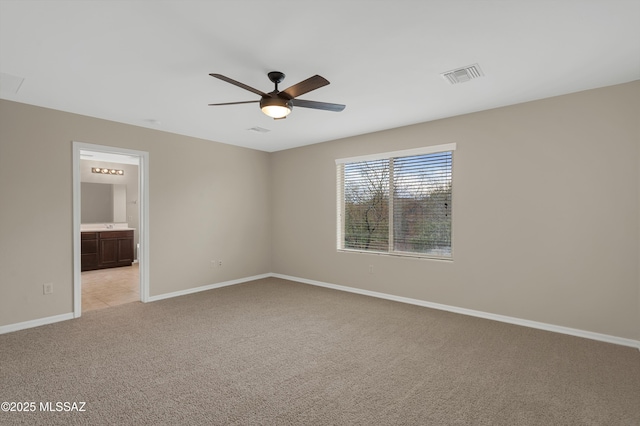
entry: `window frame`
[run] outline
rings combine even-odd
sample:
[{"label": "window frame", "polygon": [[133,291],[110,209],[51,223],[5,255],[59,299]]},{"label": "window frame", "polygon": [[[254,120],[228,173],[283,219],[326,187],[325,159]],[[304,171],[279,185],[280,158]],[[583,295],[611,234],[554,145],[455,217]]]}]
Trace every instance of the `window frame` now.
[{"label": "window frame", "polygon": [[[447,152],[451,152],[451,203],[453,204],[454,192],[453,188],[454,164],[454,155],[456,148],[456,143],[450,143],[411,149],[394,151],[346,158],[336,159],[336,190],[337,200],[336,210],[337,252],[360,253],[379,255],[428,259],[436,260],[453,261],[454,256],[453,237],[454,233],[453,214],[454,209],[452,207],[451,226],[451,256],[442,256],[424,253],[401,251],[392,249],[394,236],[393,227],[393,203],[392,196],[389,197],[389,247],[386,251],[376,250],[367,250],[348,248],[344,248],[345,222],[345,201],[344,168],[345,164],[369,161],[388,160],[395,158],[417,156]],[[393,187],[393,173],[389,177],[389,185]]]}]

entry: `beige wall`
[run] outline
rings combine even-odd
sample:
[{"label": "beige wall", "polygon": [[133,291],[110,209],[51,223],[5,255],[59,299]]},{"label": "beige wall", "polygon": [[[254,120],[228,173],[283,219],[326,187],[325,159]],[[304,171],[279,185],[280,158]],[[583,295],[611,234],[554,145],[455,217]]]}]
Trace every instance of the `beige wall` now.
[{"label": "beige wall", "polygon": [[[157,295],[270,272],[269,154],[262,152],[1,100],[0,109],[0,326],[72,312],[73,303],[72,262],[72,141],[121,147],[149,152],[150,272],[150,296]],[[54,282],[54,294],[43,296],[42,285],[49,282]],[[210,259],[223,259],[223,268],[211,268]]]},{"label": "beige wall", "polygon": [[[294,149],[271,154],[137,127],[0,100],[0,326],[72,312],[72,140],[150,152],[150,296],[272,272],[627,338],[640,340],[640,171],[640,82],[620,85]],[[454,262],[336,252],[335,159],[450,142],[458,143],[454,161]],[[54,282],[54,295],[43,296],[42,284]],[[223,259],[223,268],[210,268],[210,259]]]},{"label": "beige wall", "polygon": [[[639,213],[639,144],[640,81],[599,89],[278,152],[271,155],[273,223],[272,270],[276,273],[396,295],[631,339],[640,339]],[[458,144],[454,155],[453,262],[336,252],[336,194],[335,159],[454,142]]]}]

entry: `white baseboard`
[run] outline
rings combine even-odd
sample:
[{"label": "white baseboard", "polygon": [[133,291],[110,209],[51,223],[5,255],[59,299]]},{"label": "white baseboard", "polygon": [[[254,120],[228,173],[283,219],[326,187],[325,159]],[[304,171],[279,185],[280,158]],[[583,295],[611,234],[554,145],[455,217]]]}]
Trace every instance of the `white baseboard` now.
[{"label": "white baseboard", "polygon": [[54,323],[67,320],[75,318],[73,312],[70,313],[57,315],[33,320],[2,326],[0,326],[0,334],[3,334],[21,330],[40,326]]},{"label": "white baseboard", "polygon": [[323,282],[280,274],[270,274],[270,276],[316,286],[324,287],[393,301],[415,305],[492,320],[538,329],[585,338],[610,343],[636,348],[640,351],[640,341],[609,335],[533,321],[518,318],[495,314],[447,305],[393,295]]},{"label": "white baseboard", "polygon": [[[274,277],[302,283],[384,299],[399,302],[471,316],[569,335],[640,349],[640,341],[609,335],[533,321],[447,305],[366,290],[281,274],[271,273],[257,275],[208,285],[149,297],[148,302],[152,302],[247,282],[265,278]],[[0,334],[36,327],[75,318],[73,312],[49,317],[12,324],[0,326]]]},{"label": "white baseboard", "polygon": [[192,288],[187,289],[175,292],[167,293],[155,296],[150,296],[147,302],[153,302],[165,299],[186,295],[194,293],[228,286],[242,283],[260,279],[267,278],[272,276],[272,274],[268,273],[259,275],[232,280],[208,285]]},{"label": "white baseboard", "polygon": [[[223,287],[242,283],[264,278],[268,278],[272,275],[268,273],[259,275],[203,286],[170,293],[163,294],[155,296],[151,296],[148,301],[151,302],[165,299],[194,293]],[[75,314],[71,313],[68,313],[59,315],[33,320],[2,326],[0,326],[0,334],[3,334],[53,323],[66,320],[73,319]]]}]

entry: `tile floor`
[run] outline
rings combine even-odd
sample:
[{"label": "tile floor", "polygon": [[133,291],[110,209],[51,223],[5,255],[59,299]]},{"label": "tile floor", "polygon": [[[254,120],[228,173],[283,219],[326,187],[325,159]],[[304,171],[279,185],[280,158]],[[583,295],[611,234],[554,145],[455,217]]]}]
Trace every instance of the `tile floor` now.
[{"label": "tile floor", "polygon": [[139,283],[139,264],[135,262],[132,266],[113,268],[81,272],[82,287],[82,312],[84,312],[116,306],[127,303],[136,302],[140,302]]}]

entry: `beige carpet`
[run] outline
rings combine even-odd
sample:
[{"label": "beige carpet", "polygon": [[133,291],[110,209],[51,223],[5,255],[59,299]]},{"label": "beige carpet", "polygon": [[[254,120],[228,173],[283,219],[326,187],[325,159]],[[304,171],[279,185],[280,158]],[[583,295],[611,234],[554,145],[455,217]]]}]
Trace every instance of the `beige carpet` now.
[{"label": "beige carpet", "polygon": [[[136,303],[87,313],[82,318],[0,336],[0,401],[36,402],[37,412],[0,412],[0,424],[50,424],[309,425],[640,425],[640,352],[636,349],[604,343],[274,279],[267,279],[147,304]],[[39,402],[86,402],[85,412],[40,412]]]}]

